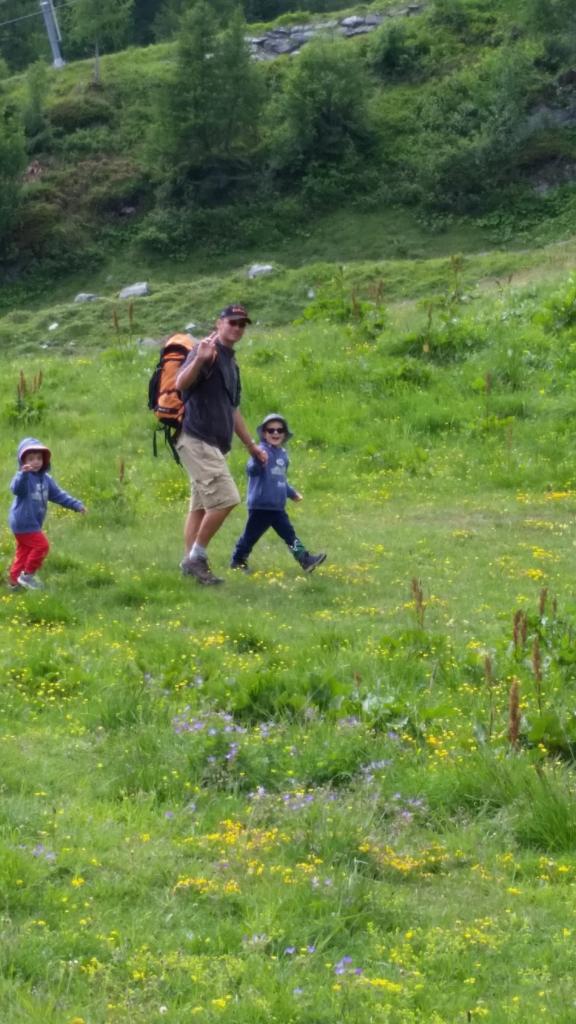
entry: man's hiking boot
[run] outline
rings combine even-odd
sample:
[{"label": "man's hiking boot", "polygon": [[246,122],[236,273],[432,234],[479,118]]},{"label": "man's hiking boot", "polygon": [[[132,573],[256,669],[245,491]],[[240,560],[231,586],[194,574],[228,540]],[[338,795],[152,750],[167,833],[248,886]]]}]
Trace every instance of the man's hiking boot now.
[{"label": "man's hiking boot", "polygon": [[230,563],[230,569],[235,570],[239,570],[248,575],[251,571],[247,562],[242,560],[232,559]]},{"label": "man's hiking boot", "polygon": [[180,564],[182,575],[195,577],[200,584],[207,585],[212,585],[219,584],[224,582],[222,578],[215,576],[210,567],[207,558],[203,557],[194,557],[186,556]]},{"label": "man's hiking boot", "polygon": [[311,573],[314,569],[325,561],[326,557],[326,553],[322,553],[314,555],[307,551],[305,551],[300,556],[298,560],[301,567],[306,573]]},{"label": "man's hiking boot", "polygon": [[22,587],[33,590],[38,590],[43,589],[43,585],[39,579],[32,573],[21,572],[18,578],[17,583]]}]

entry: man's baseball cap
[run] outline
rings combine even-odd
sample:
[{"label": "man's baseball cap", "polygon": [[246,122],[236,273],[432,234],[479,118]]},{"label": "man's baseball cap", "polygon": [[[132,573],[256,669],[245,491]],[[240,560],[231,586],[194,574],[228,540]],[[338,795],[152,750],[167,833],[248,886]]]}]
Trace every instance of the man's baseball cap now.
[{"label": "man's baseball cap", "polygon": [[251,324],[252,322],[248,315],[246,308],[240,304],[232,304],[225,307],[219,314],[219,319],[228,319],[230,320],[241,319],[246,321],[246,323]]}]

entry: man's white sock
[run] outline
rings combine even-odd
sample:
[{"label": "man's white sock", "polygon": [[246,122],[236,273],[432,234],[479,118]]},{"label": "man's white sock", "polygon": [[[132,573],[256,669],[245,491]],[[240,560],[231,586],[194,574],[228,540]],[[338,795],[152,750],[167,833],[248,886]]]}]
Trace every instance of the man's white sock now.
[{"label": "man's white sock", "polygon": [[200,543],[195,542],[191,548],[189,558],[207,558],[207,553],[206,548],[199,544]]}]

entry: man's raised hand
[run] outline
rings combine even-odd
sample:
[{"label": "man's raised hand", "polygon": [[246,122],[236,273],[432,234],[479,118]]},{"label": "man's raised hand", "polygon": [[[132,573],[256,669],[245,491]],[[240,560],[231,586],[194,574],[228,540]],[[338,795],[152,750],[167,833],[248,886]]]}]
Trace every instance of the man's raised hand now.
[{"label": "man's raised hand", "polygon": [[218,335],[216,331],[214,331],[207,337],[199,341],[196,354],[196,358],[200,363],[205,364],[213,363],[217,355],[216,343]]}]

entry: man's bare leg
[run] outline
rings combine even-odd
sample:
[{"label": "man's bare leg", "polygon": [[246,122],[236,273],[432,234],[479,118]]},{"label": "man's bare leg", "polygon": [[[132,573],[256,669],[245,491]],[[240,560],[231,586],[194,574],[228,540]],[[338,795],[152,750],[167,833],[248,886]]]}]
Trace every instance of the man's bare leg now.
[{"label": "man's bare leg", "polygon": [[206,549],[210,541],[219,529],[224,521],[236,505],[233,505],[226,508],[218,508],[205,510],[199,529],[194,541]]},{"label": "man's bare leg", "polygon": [[184,539],[186,554],[189,554],[194,543],[198,543],[205,548],[235,506],[230,506],[224,509],[220,508],[208,510],[200,509],[188,513],[185,523],[184,534]]},{"label": "man's bare leg", "polygon": [[198,532],[205,514],[205,509],[198,509],[189,512],[185,520],[184,533],[185,554],[188,555],[194,543],[197,539]]},{"label": "man's bare leg", "polygon": [[190,527],[190,536],[195,528],[196,531],[193,544],[181,564],[181,571],[186,576],[194,576],[201,584],[220,584],[224,580],[213,574],[207,562],[206,551],[207,546],[235,505],[224,508],[217,508],[206,510],[199,510],[199,513],[189,513],[186,525]]}]

